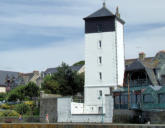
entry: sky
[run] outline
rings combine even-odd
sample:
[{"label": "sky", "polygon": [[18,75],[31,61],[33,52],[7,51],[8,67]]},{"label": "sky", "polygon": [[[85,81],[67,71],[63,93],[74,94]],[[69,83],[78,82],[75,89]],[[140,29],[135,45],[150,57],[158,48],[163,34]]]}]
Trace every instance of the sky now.
[{"label": "sky", "polygon": [[[31,72],[34,70],[44,71],[48,68],[55,67],[59,65],[64,62],[70,65],[76,62],[84,59],[84,23],[83,18],[94,12],[102,7],[102,0],[0,0],[0,56],[1,60],[0,65],[0,70],[4,70],[22,72]],[[106,0],[106,7],[114,13],[117,6],[119,6],[121,17],[126,23],[124,32],[125,54],[125,58],[133,58],[138,57],[138,52],[145,52],[147,57],[155,56],[155,54],[161,50],[165,50],[165,14],[164,16],[165,8],[165,0]]]}]

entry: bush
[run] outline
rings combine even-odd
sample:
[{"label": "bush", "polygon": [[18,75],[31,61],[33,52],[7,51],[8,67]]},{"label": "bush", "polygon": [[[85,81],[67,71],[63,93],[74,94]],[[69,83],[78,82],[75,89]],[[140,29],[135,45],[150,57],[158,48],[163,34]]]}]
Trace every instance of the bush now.
[{"label": "bush", "polygon": [[25,101],[24,104],[31,106],[35,105],[34,104],[34,101]]},{"label": "bush", "polygon": [[19,104],[15,105],[15,109],[17,113],[18,112],[20,114],[25,115],[29,115],[31,111],[30,106],[26,104],[22,103],[23,104]]},{"label": "bush", "polygon": [[33,115],[35,115],[36,116],[40,114],[40,108],[35,106],[33,109]]},{"label": "bush", "polygon": [[6,99],[6,93],[0,93],[0,101],[2,101]]},{"label": "bush", "polygon": [[0,111],[0,117],[12,117],[19,116],[19,112],[18,114],[15,110],[8,110],[4,111]]},{"label": "bush", "polygon": [[10,106],[6,104],[2,104],[0,107],[2,109],[10,109]]},{"label": "bush", "polygon": [[17,87],[10,91],[7,96],[7,100],[10,101],[17,101],[19,99],[21,101],[25,99],[25,93],[24,95],[25,87],[26,86],[21,86],[21,85]]}]

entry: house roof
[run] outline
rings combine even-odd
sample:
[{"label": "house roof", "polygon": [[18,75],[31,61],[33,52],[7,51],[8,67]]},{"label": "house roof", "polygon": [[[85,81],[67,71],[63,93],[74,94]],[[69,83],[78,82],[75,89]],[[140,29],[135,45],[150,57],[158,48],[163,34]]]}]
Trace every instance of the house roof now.
[{"label": "house roof", "polygon": [[12,77],[16,78],[20,75],[19,74],[18,72],[4,71],[0,70],[0,85],[6,85],[6,79],[7,77],[12,78]]},{"label": "house roof", "polygon": [[127,67],[126,66],[126,71],[131,71],[140,70],[144,70],[145,68],[145,66],[138,60],[137,60],[131,64]]},{"label": "house roof", "polygon": [[126,68],[126,72],[135,71],[141,70],[145,70],[153,86],[154,85],[158,85],[158,82],[152,68],[150,68],[146,63],[142,63],[144,62],[142,61],[137,60],[131,64],[127,67]]},{"label": "house roof", "polygon": [[[51,73],[52,74],[57,72],[57,68],[49,68],[44,72],[47,74]],[[73,70],[71,71],[79,71],[83,65],[75,65],[77,66],[73,66],[69,67]]]},{"label": "house roof", "polygon": [[152,69],[148,68],[145,68],[147,74],[153,86],[154,84],[155,86],[158,85],[158,82],[154,73]]},{"label": "house roof", "polygon": [[[140,59],[136,58],[133,58],[135,59],[126,59],[125,62],[126,67],[127,66]],[[153,59],[155,57],[147,57],[142,61],[145,63],[150,63]]]},{"label": "house roof", "polygon": [[50,74],[57,72],[57,68],[49,68],[44,72],[47,74],[52,73]]}]

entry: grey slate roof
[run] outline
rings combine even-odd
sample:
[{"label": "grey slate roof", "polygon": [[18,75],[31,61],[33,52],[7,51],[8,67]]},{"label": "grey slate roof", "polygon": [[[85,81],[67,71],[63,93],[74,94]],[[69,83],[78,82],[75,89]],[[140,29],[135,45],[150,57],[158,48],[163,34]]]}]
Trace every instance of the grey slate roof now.
[{"label": "grey slate roof", "polygon": [[[52,74],[57,72],[57,68],[49,68],[43,73],[48,74]],[[72,71],[79,71],[83,65],[78,65],[76,66],[71,66]]]},{"label": "grey slate roof", "polygon": [[146,68],[145,69],[150,80],[153,86],[154,84],[155,86],[158,85],[158,82],[154,73],[152,69]]},{"label": "grey slate roof", "polygon": [[95,12],[83,19],[92,18],[100,17],[111,16],[116,16],[114,14],[105,7],[103,6],[102,8]]},{"label": "grey slate roof", "polygon": [[71,69],[74,71],[79,71],[83,65],[79,65],[75,66],[71,66]]},{"label": "grey slate roof", "polygon": [[145,70],[153,86],[154,85],[158,85],[158,82],[154,73],[153,70],[145,66],[147,65],[143,64],[144,63],[138,60],[137,60],[131,64],[126,68],[126,72],[132,71]]},{"label": "grey slate roof", "polygon": [[137,60],[131,64],[127,67],[126,66],[126,71],[130,71],[141,70],[145,69],[145,66],[139,61]]},{"label": "grey slate roof", "polygon": [[51,73],[50,74],[57,72],[57,68],[49,68],[44,72],[47,74]]},{"label": "grey slate roof", "polygon": [[5,71],[1,71],[0,69],[0,85],[6,85],[6,77],[8,76],[10,78],[15,77],[13,78],[17,78],[19,74],[18,72]]}]

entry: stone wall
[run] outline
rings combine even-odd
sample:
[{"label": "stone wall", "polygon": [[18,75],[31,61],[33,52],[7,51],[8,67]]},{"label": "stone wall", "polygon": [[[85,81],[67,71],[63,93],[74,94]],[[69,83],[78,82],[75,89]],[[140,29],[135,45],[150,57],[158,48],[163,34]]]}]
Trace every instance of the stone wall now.
[{"label": "stone wall", "polygon": [[126,110],[122,109],[124,110],[120,109],[115,109],[113,115],[113,123],[139,123],[139,120],[137,119],[138,117],[138,113],[132,110]]},{"label": "stone wall", "polygon": [[115,111],[114,109],[113,122],[114,123],[134,123],[138,124],[141,123],[145,123],[150,122],[152,124],[165,124],[165,111],[142,111],[126,110],[116,109]]},{"label": "stone wall", "polygon": [[113,100],[112,96],[106,96],[105,107],[106,114],[71,114],[71,103],[72,99],[69,97],[62,98],[58,98],[58,103],[57,107],[58,115],[58,122],[97,122],[97,123],[101,122],[105,122],[110,123],[112,122],[113,114]]},{"label": "stone wall", "polygon": [[144,120],[149,121],[153,124],[165,124],[165,111],[158,111],[160,112],[156,111],[158,112],[154,111],[144,111],[142,114],[142,115],[144,119]]},{"label": "stone wall", "polygon": [[40,120],[42,123],[45,122],[46,114],[48,114],[49,118],[49,122],[52,123],[58,122],[57,121],[57,98],[61,96],[54,95],[44,94],[44,92],[41,92],[40,101],[40,116],[41,120]]}]

